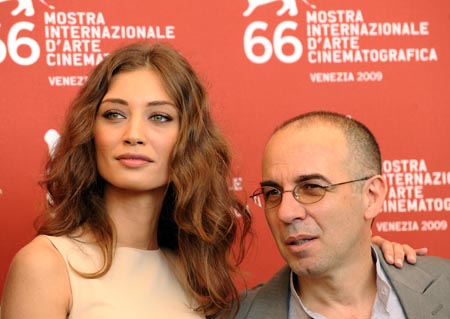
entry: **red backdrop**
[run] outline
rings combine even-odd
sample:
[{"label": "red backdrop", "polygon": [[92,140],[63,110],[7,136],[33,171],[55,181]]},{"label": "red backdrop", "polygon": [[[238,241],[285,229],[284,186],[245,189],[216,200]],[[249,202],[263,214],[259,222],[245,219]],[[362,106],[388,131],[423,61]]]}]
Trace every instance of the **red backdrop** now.
[{"label": "red backdrop", "polygon": [[[384,170],[392,186],[385,210],[374,224],[374,232],[393,240],[408,243],[416,247],[428,246],[431,254],[449,257],[450,185],[449,111],[450,99],[450,18],[450,2],[446,0],[427,1],[423,0],[374,1],[284,0],[194,1],[171,0],[161,1],[70,0],[24,1],[0,0],[0,152],[0,188],[4,192],[0,199],[0,287],[3,286],[9,263],[16,251],[34,236],[32,222],[41,209],[45,195],[38,185],[49,144],[60,126],[67,107],[89,70],[110,51],[128,42],[145,39],[166,41],[182,51],[200,74],[210,91],[214,116],[231,142],[235,157],[233,187],[242,197],[258,186],[262,148],[272,129],[283,120],[305,111],[326,109],[351,115],[367,124],[378,137],[384,156]],[[258,238],[244,265],[249,274],[249,285],[266,279],[283,263],[273,243],[261,211],[251,204]]]}]

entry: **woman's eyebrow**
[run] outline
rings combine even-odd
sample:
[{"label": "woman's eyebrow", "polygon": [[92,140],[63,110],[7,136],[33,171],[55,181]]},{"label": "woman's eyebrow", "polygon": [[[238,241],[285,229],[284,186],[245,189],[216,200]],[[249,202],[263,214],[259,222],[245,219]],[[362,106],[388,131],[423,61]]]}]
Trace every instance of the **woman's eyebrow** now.
[{"label": "woman's eyebrow", "polygon": [[102,99],[101,104],[108,103],[113,103],[117,104],[128,105],[128,102],[125,100],[118,98],[108,98],[103,100]]},{"label": "woman's eyebrow", "polygon": [[174,106],[175,107],[174,103],[170,102],[171,101],[161,100],[156,100],[154,101],[148,102],[147,105],[150,106],[168,105]]},{"label": "woman's eyebrow", "polygon": [[[128,103],[126,100],[119,98],[107,98],[102,101],[101,104],[106,103],[112,103],[124,105],[128,105]],[[153,106],[166,105],[170,105],[175,107],[174,103],[164,100],[155,100],[147,103],[147,106]]]}]

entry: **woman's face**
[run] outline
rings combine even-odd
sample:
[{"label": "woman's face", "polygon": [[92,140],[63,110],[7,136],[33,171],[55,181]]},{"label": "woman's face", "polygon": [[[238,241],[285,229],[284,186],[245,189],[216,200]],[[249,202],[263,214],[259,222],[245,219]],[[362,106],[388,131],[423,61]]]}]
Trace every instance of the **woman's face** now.
[{"label": "woman's face", "polygon": [[130,191],[146,192],[166,187],[169,181],[169,164],[172,152],[179,133],[180,121],[177,109],[174,103],[165,91],[160,78],[154,71],[147,69],[140,69],[133,71],[120,73],[114,77],[106,94],[102,100],[97,113],[94,126],[94,140],[96,151],[96,158],[99,174],[107,181],[107,186]]}]

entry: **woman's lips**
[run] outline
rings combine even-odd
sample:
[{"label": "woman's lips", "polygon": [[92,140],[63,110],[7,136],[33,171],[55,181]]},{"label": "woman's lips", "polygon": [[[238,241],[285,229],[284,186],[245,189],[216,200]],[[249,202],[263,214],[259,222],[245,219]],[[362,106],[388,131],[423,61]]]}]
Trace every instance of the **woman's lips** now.
[{"label": "woman's lips", "polygon": [[147,165],[149,163],[153,162],[150,158],[142,154],[122,154],[118,156],[115,158],[121,162],[125,166],[133,168],[140,167]]}]

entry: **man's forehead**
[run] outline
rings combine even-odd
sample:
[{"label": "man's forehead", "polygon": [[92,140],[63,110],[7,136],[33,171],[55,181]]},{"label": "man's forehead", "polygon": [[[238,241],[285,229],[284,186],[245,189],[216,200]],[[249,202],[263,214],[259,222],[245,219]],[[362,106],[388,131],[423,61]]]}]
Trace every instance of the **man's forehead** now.
[{"label": "man's forehead", "polygon": [[266,146],[264,155],[273,155],[279,153],[283,155],[288,156],[295,151],[323,150],[330,147],[335,148],[346,145],[346,140],[343,132],[334,126],[326,125],[320,125],[296,126],[292,124],[278,131],[271,137]]},{"label": "man's forehead", "polygon": [[263,175],[263,179],[268,178],[273,178],[286,180],[294,180],[303,175],[319,174],[327,176],[334,170],[340,169],[341,171],[347,157],[346,142],[342,132],[329,126],[311,126],[298,128],[289,126],[275,133],[267,144],[262,161]]}]

